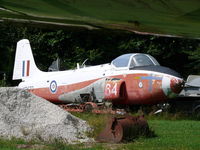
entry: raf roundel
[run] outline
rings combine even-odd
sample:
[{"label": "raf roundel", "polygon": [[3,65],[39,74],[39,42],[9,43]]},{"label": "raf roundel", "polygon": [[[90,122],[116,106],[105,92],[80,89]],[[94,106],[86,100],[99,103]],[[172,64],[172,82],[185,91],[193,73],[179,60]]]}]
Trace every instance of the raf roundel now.
[{"label": "raf roundel", "polygon": [[53,80],[50,84],[50,89],[51,93],[55,94],[57,90],[57,84],[55,80]]},{"label": "raf roundel", "polygon": [[139,82],[139,86],[138,84],[139,88],[141,88],[143,87],[143,83],[141,82]]}]

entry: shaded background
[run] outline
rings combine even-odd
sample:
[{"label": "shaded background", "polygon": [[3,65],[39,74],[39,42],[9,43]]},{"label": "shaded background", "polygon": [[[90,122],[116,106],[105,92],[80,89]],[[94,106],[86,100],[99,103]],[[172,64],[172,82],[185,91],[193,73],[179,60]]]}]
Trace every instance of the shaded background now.
[{"label": "shaded background", "polygon": [[30,40],[31,45],[37,66],[43,71],[47,71],[52,62],[58,57],[61,59],[61,70],[72,69],[76,66],[76,63],[81,63],[88,58],[87,65],[95,65],[105,63],[110,63],[113,59],[122,54],[129,53],[147,53],[155,57],[161,65],[169,67],[177,71],[186,78],[190,74],[200,74],[200,44],[199,40],[195,39],[161,37],[150,35],[141,35],[119,30],[112,30],[104,29],[98,30],[76,29],[77,30],[69,29],[49,28],[47,29],[34,26],[24,25],[16,25],[8,23],[0,24],[0,71],[6,73],[7,77],[6,81],[8,85],[17,85],[17,82],[12,82],[12,74],[14,63],[16,44],[18,40],[25,38]]}]

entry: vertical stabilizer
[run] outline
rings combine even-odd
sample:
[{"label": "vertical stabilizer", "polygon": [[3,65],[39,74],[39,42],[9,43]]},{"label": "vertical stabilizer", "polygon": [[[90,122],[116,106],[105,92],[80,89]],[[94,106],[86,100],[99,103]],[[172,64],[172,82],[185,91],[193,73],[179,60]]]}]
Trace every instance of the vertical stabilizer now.
[{"label": "vertical stabilizer", "polygon": [[15,57],[14,67],[13,74],[13,80],[17,80],[20,79],[25,80],[29,78],[35,77],[42,73],[37,67],[34,60],[29,40],[25,39],[21,40],[17,43],[17,45]]}]

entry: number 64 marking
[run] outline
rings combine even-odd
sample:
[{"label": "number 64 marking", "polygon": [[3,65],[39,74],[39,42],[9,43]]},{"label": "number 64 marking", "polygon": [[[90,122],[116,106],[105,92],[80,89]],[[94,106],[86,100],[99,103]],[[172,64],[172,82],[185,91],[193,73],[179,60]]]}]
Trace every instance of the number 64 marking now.
[{"label": "number 64 marking", "polygon": [[111,94],[117,95],[117,84],[116,82],[112,88],[112,85],[109,83],[107,83],[106,86],[106,95],[108,96],[113,95]]}]

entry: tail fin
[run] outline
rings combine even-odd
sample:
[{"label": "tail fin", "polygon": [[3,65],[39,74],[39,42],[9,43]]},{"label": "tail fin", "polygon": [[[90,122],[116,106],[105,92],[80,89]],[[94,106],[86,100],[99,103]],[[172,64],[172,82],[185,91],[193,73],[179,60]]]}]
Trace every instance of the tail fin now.
[{"label": "tail fin", "polygon": [[37,67],[34,60],[29,40],[25,39],[21,40],[17,43],[17,45],[15,57],[14,67],[13,74],[13,80],[17,80],[20,79],[25,80],[29,78],[36,77],[36,75],[38,76],[41,72]]}]

